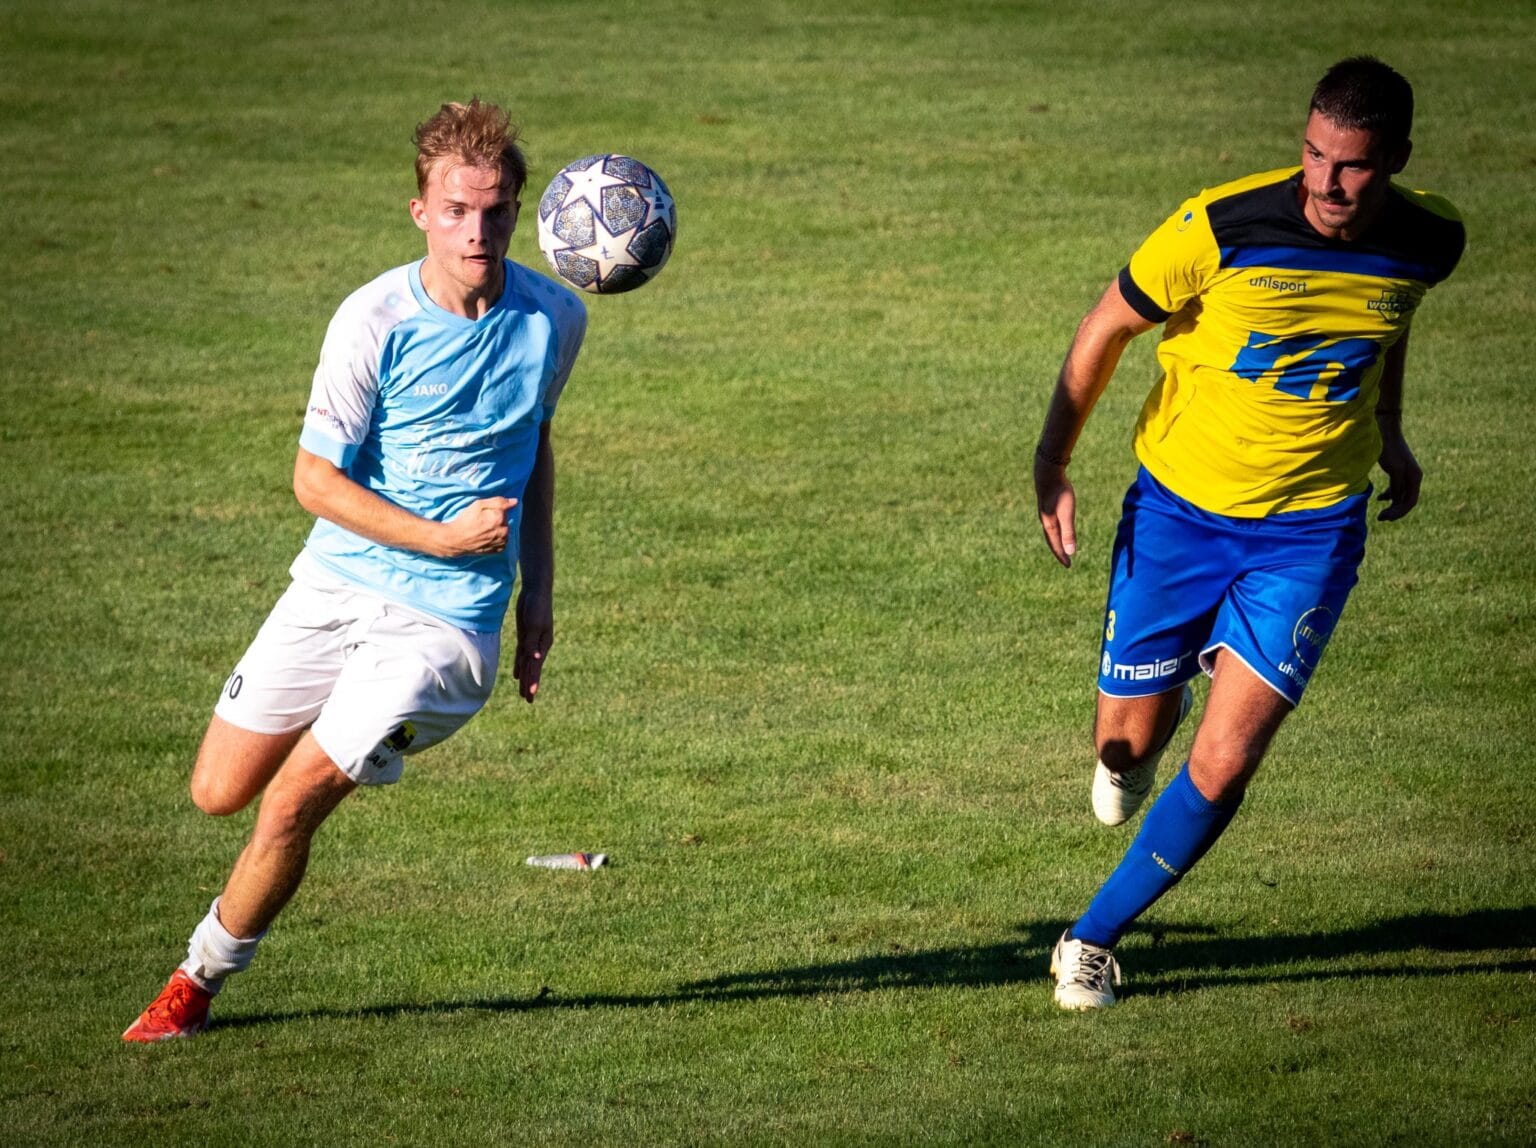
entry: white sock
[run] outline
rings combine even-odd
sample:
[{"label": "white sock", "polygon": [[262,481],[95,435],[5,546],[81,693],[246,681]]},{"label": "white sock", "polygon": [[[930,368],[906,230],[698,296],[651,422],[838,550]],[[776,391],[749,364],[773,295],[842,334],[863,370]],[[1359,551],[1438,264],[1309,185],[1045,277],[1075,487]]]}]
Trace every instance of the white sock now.
[{"label": "white sock", "polygon": [[248,967],[266,930],[250,938],[237,938],[226,929],[218,918],[219,899],[215,898],[207,914],[194,931],[189,942],[187,959],[178,967],[212,994],[219,992],[225,977]]}]

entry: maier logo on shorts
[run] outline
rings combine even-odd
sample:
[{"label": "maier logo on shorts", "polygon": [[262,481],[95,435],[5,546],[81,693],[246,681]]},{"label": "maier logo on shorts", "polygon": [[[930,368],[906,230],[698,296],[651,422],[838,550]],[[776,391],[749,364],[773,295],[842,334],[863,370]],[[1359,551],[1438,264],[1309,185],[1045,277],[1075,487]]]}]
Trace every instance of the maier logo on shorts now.
[{"label": "maier logo on shorts", "polygon": [[1178,671],[1184,661],[1192,657],[1192,653],[1187,652],[1176,657],[1157,661],[1136,664],[1110,663],[1109,656],[1105,655],[1103,673],[1114,680],[1133,681],[1142,681],[1166,677]]},{"label": "maier logo on shorts", "polygon": [[1317,606],[1303,613],[1293,627],[1293,642],[1295,658],[1310,668],[1314,668],[1335,627],[1337,619],[1333,611],[1325,606]]}]

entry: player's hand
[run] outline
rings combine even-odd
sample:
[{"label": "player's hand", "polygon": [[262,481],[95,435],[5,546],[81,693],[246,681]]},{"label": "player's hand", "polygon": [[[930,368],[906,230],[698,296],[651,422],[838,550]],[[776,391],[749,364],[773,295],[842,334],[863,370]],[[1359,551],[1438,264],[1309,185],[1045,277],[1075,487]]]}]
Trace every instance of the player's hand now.
[{"label": "player's hand", "polygon": [[1070,568],[1076,549],[1075,520],[1075,491],[1067,477],[1065,467],[1037,456],[1034,469],[1034,480],[1039,516],[1048,546],[1061,565]]},{"label": "player's hand", "polygon": [[505,550],[509,535],[508,514],[517,504],[516,500],[502,497],[490,497],[473,502],[456,516],[442,524],[442,557],[500,553]]},{"label": "player's hand", "polygon": [[1419,499],[1423,472],[1404,439],[1400,435],[1384,437],[1379,463],[1388,480],[1387,488],[1378,496],[1378,501],[1384,501],[1388,504],[1378,515],[1378,521],[1391,521],[1403,518],[1415,507]]},{"label": "player's hand", "polygon": [[516,647],[512,674],[519,684],[519,693],[529,704],[535,701],[545,660],[553,642],[554,630],[552,603],[547,592],[531,592],[525,588],[519,595],[515,610],[516,630]]}]

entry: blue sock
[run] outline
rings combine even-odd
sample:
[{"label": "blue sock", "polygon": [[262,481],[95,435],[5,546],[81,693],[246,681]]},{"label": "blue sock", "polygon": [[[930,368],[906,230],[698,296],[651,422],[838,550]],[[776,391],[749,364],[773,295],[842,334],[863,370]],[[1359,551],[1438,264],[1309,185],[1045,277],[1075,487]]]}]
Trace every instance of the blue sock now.
[{"label": "blue sock", "polygon": [[1071,927],[1070,937],[1105,947],[1112,947],[1139,916],[1182,878],[1220,836],[1238,809],[1241,799],[1230,803],[1212,803],[1201,794],[1190,779],[1186,762],[1148,811],[1140,829],[1122,861],[1094,897],[1086,913]]}]

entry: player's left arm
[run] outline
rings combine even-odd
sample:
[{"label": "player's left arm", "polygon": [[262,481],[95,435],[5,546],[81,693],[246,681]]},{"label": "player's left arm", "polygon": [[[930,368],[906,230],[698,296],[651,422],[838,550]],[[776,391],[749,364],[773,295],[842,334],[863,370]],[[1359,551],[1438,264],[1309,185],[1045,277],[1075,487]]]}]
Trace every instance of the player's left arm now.
[{"label": "player's left arm", "polygon": [[513,674],[519,685],[520,696],[531,703],[535,700],[543,666],[554,637],[553,604],[554,559],[553,524],[555,481],[555,459],[550,437],[550,422],[541,424],[535,463],[525,489],[519,539],[520,588],[515,610],[516,640]]},{"label": "player's left arm", "polygon": [[1401,519],[1414,509],[1419,498],[1423,474],[1404,436],[1402,428],[1403,384],[1408,343],[1407,331],[1386,351],[1375,414],[1382,442],[1379,464],[1388,479],[1388,486],[1377,498],[1389,504],[1377,515],[1380,522]]}]

